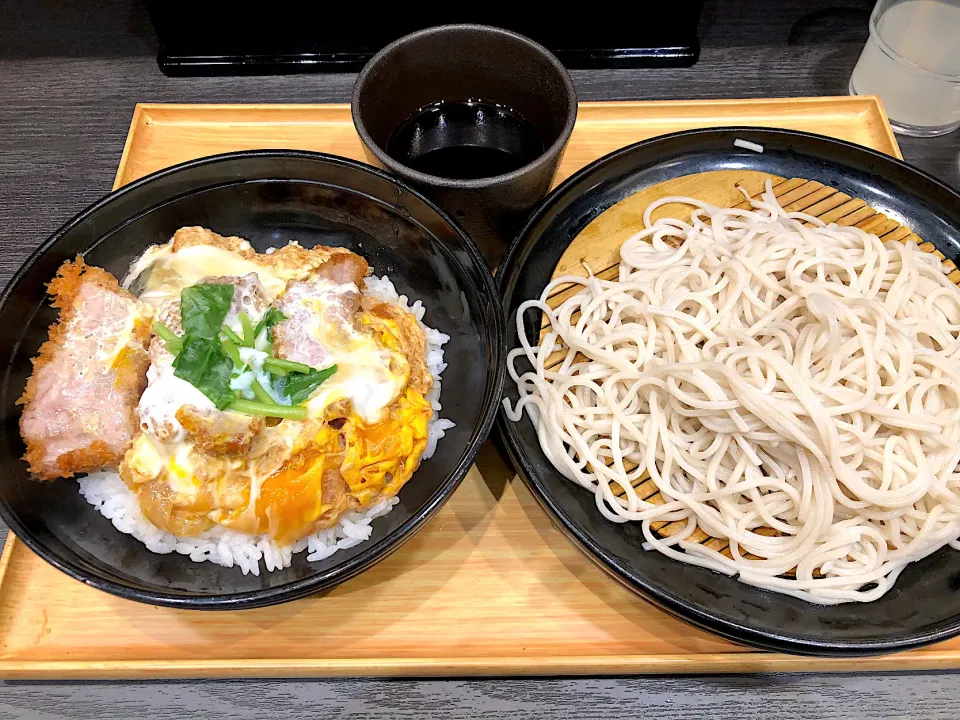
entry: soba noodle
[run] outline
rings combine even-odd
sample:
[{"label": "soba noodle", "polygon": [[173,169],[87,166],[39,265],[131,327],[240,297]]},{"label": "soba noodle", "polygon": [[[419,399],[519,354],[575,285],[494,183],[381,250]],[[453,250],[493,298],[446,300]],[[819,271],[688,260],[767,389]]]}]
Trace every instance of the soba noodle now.
[{"label": "soba noodle", "polygon": [[[517,422],[525,409],[536,426],[542,450],[560,473],[595,493],[598,510],[611,522],[640,522],[646,547],[675,559],[739,577],[745,583],[824,604],[874,600],[890,589],[903,567],[960,538],[960,290],[947,279],[940,259],[911,243],[885,242],[857,228],[827,225],[809,215],[782,210],[769,184],[750,210],[717,208],[692,198],[666,197],[646,208],[643,229],[623,242],[618,281],[565,275],[548,284],[540,299],[522,303],[516,317],[522,346],[509,355],[509,370],[521,393],[515,407],[504,401],[508,417]],[[539,347],[529,343],[523,316],[534,307],[550,321]],[[694,206],[689,221],[666,218],[651,223],[652,212],[670,202]],[[573,282],[582,288],[554,310],[546,302],[556,289]],[[729,541],[729,556],[702,543],[703,534]],[[668,537],[653,530],[662,521],[681,529]]]}]

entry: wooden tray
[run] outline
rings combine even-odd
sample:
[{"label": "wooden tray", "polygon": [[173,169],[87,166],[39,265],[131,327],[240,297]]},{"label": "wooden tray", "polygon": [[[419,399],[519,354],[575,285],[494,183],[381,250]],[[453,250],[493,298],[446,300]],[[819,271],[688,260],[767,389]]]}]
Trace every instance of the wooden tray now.
[{"label": "wooden tray", "polygon": [[[51,568],[10,534],[0,562],[0,678],[66,678],[379,675],[606,674],[650,672],[726,672],[960,668],[960,639],[901,655],[850,662],[783,656],[739,647],[685,625],[639,599],[602,574],[563,537],[488,443],[459,490],[432,522],[387,560],[324,596],[266,609],[223,613],[178,611],[128,602],[84,586]],[[174,163],[212,153],[251,148],[302,148],[362,158],[347,106],[185,106],[138,105],[117,176],[116,186]],[[560,171],[560,179],[613,149],[652,136],[684,128],[744,124],[811,130],[856,142],[899,156],[898,148],[880,105],[873,97],[785,100],[582,104],[578,123]]]}]

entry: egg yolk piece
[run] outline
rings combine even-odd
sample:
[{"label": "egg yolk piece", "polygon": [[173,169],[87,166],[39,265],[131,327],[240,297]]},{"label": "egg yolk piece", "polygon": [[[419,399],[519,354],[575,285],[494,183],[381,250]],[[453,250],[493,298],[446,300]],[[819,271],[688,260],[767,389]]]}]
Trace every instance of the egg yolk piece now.
[{"label": "egg yolk piece", "polygon": [[382,422],[367,424],[353,412],[339,430],[325,423],[312,444],[286,463],[285,467],[262,482],[256,501],[256,512],[261,532],[267,532],[279,545],[292,543],[326,525],[326,517],[335,518],[347,507],[366,507],[380,499],[393,497],[410,478],[416,469],[427,442],[427,424],[433,412],[430,403],[415,389],[409,387]]},{"label": "egg yolk piece", "polygon": [[[335,470],[339,456],[334,448],[320,445],[308,449],[289,461],[285,467],[262,482],[256,501],[256,515],[259,522],[259,532],[266,532],[279,544],[289,544],[312,532],[325,513],[335,507],[328,499],[330,491],[324,492],[325,477],[330,482],[329,473]],[[336,434],[331,434],[332,441],[336,443]]]}]

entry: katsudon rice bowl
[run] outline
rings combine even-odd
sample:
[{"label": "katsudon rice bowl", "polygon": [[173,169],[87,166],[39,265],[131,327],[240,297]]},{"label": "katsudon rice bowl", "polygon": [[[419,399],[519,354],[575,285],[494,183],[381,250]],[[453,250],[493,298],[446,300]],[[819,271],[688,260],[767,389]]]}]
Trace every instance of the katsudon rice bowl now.
[{"label": "katsudon rice bowl", "polygon": [[120,279],[78,257],[63,264],[49,284],[50,300],[60,313],[37,357],[22,397],[20,425],[30,472],[40,482],[76,480],[80,494],[120,532],[134,536],[151,553],[176,554],[257,575],[288,568],[297,552],[313,563],[369,540],[375,523],[398,503],[397,494],[455,424],[440,417],[445,334],[431,328],[421,301],[400,295],[387,275],[376,275],[362,256],[340,247],[301,247],[295,240],[259,253],[243,238],[222,236],[207,228],[192,226],[180,228],[167,243],[150,246]]},{"label": "katsudon rice bowl", "polygon": [[83,210],[40,245],[14,274],[0,297],[0,402],[5,420],[0,438],[0,516],[11,531],[5,551],[10,570],[37,557],[79,582],[127,600],[182,609],[230,610],[266,607],[327,591],[363,573],[356,588],[387,583],[424,558],[414,547],[371,575],[366,572],[429,529],[466,476],[492,428],[503,384],[505,321],[491,273],[477,247],[457,224],[416,190],[369,165],[331,155],[293,150],[253,150],[199,158],[132,181]]}]

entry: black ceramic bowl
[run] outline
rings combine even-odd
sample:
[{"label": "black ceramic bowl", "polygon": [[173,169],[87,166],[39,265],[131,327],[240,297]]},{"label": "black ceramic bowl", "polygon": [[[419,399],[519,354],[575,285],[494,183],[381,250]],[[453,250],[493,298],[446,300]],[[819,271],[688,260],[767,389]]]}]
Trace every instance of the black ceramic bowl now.
[{"label": "black ceramic bowl", "polygon": [[[578,547],[619,582],[681,619],[735,641],[782,652],[831,656],[869,655],[917,647],[960,634],[960,552],[947,547],[904,569],[891,590],[873,603],[817,606],[792,597],[750,587],[719,573],[675,561],[655,551],[645,552],[639,524],[614,524],[601,517],[592,494],[561,476],[542,453],[533,425],[526,416],[516,424],[501,415],[499,424],[512,460],[536,497]],[[901,220],[955,262],[960,258],[960,196],[946,185],[900,161],[853,144],[805,133],[753,128],[722,128],[690,131],[659,137],[616,151],[578,172],[546,198],[508,251],[497,275],[507,320],[507,348],[519,346],[515,314],[520,302],[540,295],[564,251],[581,230],[609,206],[643,188],[676,177],[712,170],[757,170],[783,177],[814,179],[863,200],[882,213]],[[764,145],[762,154],[734,147],[737,138]],[[508,379],[503,393],[514,403],[518,397],[516,384]],[[531,317],[529,342],[536,344],[540,323]]]},{"label": "black ceramic bowl", "polygon": [[[477,248],[443,213],[416,192],[382,172],[356,162],[317,153],[289,151],[253,151],[204,158],[158,172],[109,195],[77,216],[46,241],[11,280],[0,301],[0,361],[5,370],[0,401],[3,423],[0,439],[0,514],[20,539],[51,564],[82,582],[131,600],[183,608],[228,609],[256,607],[292,600],[341,583],[387,556],[424,524],[454,492],[491,429],[502,385],[504,324],[491,277]],[[257,577],[207,563],[193,563],[183,555],[154,555],[132,537],[121,533],[81,498],[75,481],[37,482],[28,477],[18,426],[20,411],[14,403],[22,392],[34,357],[56,315],[45,299],[45,287],[63,261],[81,252],[87,261],[122,277],[132,261],[151,244],[166,242],[178,227],[199,224],[226,235],[240,235],[260,250],[296,239],[303,245],[323,244],[347,247],[362,254],[378,274],[389,274],[400,292],[424,302],[427,323],[452,337],[444,349],[448,366],[443,376],[442,415],[456,423],[399,494],[400,502],[391,513],[374,521],[371,540],[317,563],[307,563],[304,552],[294,556],[292,567]]]}]

